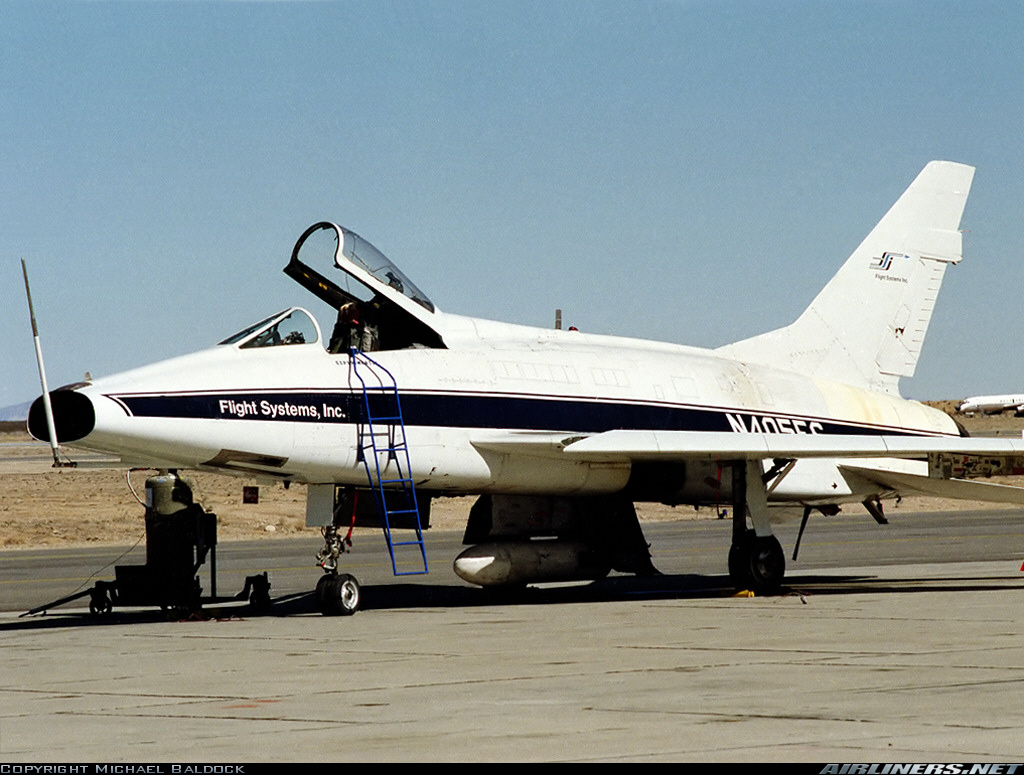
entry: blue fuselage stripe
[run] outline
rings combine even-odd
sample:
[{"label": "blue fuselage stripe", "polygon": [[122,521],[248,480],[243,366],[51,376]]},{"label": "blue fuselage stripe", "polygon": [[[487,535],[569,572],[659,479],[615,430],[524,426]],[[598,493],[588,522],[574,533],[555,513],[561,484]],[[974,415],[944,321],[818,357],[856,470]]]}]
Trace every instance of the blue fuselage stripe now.
[{"label": "blue fuselage stripe", "polygon": [[[423,426],[580,432],[593,433],[622,429],[688,431],[738,431],[737,424],[754,432],[782,432],[867,435],[921,433],[910,429],[866,425],[823,418],[715,407],[700,407],[603,400],[586,400],[554,396],[547,397],[460,393],[402,392],[401,411],[405,426]],[[364,422],[367,414],[362,393],[318,392],[259,392],[207,394],[123,394],[110,396],[134,416],[158,418],[276,421],[349,424]],[[393,415],[384,396],[371,396],[370,416]]]}]

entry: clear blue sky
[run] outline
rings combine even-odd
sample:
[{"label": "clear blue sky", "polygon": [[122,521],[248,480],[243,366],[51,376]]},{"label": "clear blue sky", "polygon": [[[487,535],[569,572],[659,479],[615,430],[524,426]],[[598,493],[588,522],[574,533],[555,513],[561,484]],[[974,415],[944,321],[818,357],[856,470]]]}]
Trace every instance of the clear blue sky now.
[{"label": "clear blue sky", "polygon": [[1024,390],[1022,283],[1024,266],[1024,2],[622,1],[308,2],[0,2],[0,407],[32,399],[39,388],[18,258],[27,259],[52,387],[209,346],[253,320],[298,302],[329,321],[328,310],[280,272],[303,228],[324,218],[347,225],[377,245],[444,310],[550,327],[556,306],[578,328],[714,346],[786,324],[796,317],[928,160],[939,158],[978,166],[964,221],[966,260],[948,273],[916,377],[903,382],[903,393],[921,399]]}]

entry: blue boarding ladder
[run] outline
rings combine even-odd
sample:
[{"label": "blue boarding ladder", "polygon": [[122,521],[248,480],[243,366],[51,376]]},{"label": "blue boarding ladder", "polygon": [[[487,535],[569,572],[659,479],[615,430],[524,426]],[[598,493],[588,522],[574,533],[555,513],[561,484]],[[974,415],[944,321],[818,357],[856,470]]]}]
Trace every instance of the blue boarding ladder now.
[{"label": "blue boarding ladder", "polygon": [[[363,399],[363,415],[357,425],[358,457],[364,466],[385,537],[395,576],[428,574],[428,567],[415,489],[411,474],[408,449],[396,381],[387,369],[356,348],[350,348],[352,373],[360,383]],[[415,526],[416,540],[393,541],[391,524],[394,518],[408,518]],[[400,571],[397,550],[402,554]]]}]

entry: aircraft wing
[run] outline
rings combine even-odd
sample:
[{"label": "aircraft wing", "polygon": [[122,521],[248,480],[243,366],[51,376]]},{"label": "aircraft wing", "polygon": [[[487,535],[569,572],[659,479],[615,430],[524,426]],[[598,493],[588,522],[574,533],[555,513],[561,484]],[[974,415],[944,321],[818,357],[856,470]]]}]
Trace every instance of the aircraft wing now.
[{"label": "aircraft wing", "polygon": [[940,454],[1010,458],[1024,456],[1024,438],[934,437],[926,436],[810,434],[771,434],[711,432],[614,430],[585,437],[568,436],[562,453],[568,457],[596,462],[677,460],[694,459],[723,460],[789,458],[921,458]]},{"label": "aircraft wing", "polygon": [[[1024,458],[1024,438],[993,438],[959,437],[762,434],[700,432],[615,430],[586,437],[568,437],[563,452],[565,456],[582,461],[610,463],[697,460],[753,460],[819,458],[835,459],[839,470],[847,477],[858,477],[893,493],[921,495],[1024,505],[1024,488],[971,480],[972,477],[1019,472]],[[928,475],[870,466],[869,458],[928,460]]]}]

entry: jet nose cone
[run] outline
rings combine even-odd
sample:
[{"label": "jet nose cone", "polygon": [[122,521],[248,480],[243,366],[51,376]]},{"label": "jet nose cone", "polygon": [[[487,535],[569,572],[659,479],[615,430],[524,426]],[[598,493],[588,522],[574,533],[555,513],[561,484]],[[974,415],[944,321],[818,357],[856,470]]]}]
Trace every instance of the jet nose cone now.
[{"label": "jet nose cone", "polygon": [[[89,435],[95,427],[95,410],[89,397],[79,392],[73,387],[60,388],[50,393],[50,399],[53,411],[55,428],[58,443],[67,443],[79,440]],[[49,442],[50,438],[45,413],[43,397],[41,396],[34,401],[29,410],[28,431],[36,439]]]}]

